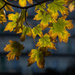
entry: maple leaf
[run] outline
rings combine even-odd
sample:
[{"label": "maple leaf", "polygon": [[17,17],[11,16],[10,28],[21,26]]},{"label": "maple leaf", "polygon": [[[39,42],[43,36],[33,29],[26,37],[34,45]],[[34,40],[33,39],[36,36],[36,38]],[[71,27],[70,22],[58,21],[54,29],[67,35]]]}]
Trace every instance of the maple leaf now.
[{"label": "maple leaf", "polygon": [[37,62],[37,66],[42,69],[44,68],[45,61],[44,57],[42,53],[43,52],[36,49],[32,49],[30,53],[27,55],[31,57],[28,59],[28,66],[32,65],[35,61]]},{"label": "maple leaf", "polygon": [[21,37],[20,38],[22,42],[23,40],[24,42],[25,38],[26,35],[31,36],[32,35],[31,28],[29,27],[24,26]]},{"label": "maple leaf", "polygon": [[9,14],[8,17],[9,20],[12,20],[12,22],[8,22],[7,26],[5,27],[4,31],[8,31],[9,29],[10,32],[13,31],[14,27],[15,28],[17,24],[16,22],[19,16],[19,13],[16,12],[15,14]]},{"label": "maple leaf", "polygon": [[[12,20],[12,22],[8,22],[7,26],[5,27],[4,31],[8,31],[9,29],[10,32],[13,31],[14,28],[18,28],[18,27],[22,28],[23,27],[23,23],[25,20],[25,11],[27,10],[22,10],[20,14],[16,12],[15,14],[9,14],[8,17],[9,20]],[[18,32],[17,30],[16,32]],[[27,16],[27,15],[26,14],[26,16]]]},{"label": "maple leaf", "polygon": [[19,4],[22,8],[23,7],[27,5],[27,1],[31,4],[33,4],[33,0],[19,0]]},{"label": "maple leaf", "polygon": [[68,8],[67,8],[64,6],[62,6],[66,3],[65,2],[64,0],[54,0],[52,3],[47,5],[48,7],[47,11],[48,10],[50,12],[52,12],[52,17],[55,17],[56,20],[59,14],[58,11],[59,10],[64,17],[65,14],[68,15]]},{"label": "maple leaf", "polygon": [[41,47],[47,47],[51,49],[55,49],[56,51],[55,44],[50,41],[50,38],[48,34],[45,34],[41,39],[40,37],[38,44],[37,42],[36,47],[40,46]]},{"label": "maple leaf", "polygon": [[41,27],[39,25],[35,26],[32,30],[32,34],[33,38],[35,38],[37,34],[38,35],[41,37],[43,36],[42,29],[42,27]]},{"label": "maple leaf", "polygon": [[[16,56],[16,58],[18,60],[20,55],[21,55],[21,51],[24,49],[23,45],[17,42],[17,41],[12,41],[12,40],[9,40],[9,41],[11,44],[7,44],[6,47],[4,48],[4,51],[9,52],[9,53],[6,55],[9,58],[7,59],[9,62],[10,60],[14,60],[15,57]],[[10,52],[9,51],[10,51]]]},{"label": "maple leaf", "polygon": [[0,23],[6,22],[6,19],[5,12],[2,8],[0,11]]},{"label": "maple leaf", "polygon": [[49,32],[50,36],[54,39],[58,36],[60,42],[62,42],[62,41],[66,43],[67,43],[68,39],[69,36],[70,38],[70,33],[68,33],[68,31],[66,29],[66,28],[69,29],[75,28],[74,27],[71,20],[66,20],[62,18],[59,18],[57,22],[58,23],[53,23],[53,26],[49,28],[51,28]]},{"label": "maple leaf", "polygon": [[40,25],[40,27],[41,25],[43,29],[47,27],[48,27],[49,22],[55,22],[56,20],[50,16],[53,14],[46,12],[48,11],[40,10],[35,11],[37,12],[37,16],[36,14],[35,17],[33,19],[38,21],[41,20]]}]

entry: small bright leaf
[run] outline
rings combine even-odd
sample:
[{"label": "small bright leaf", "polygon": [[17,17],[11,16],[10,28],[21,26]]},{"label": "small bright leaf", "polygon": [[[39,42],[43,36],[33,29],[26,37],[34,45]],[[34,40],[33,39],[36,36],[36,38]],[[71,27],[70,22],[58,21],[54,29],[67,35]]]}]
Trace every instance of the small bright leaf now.
[{"label": "small bright leaf", "polygon": [[27,1],[31,4],[33,4],[33,0],[19,0],[19,4],[22,8],[23,7],[27,5]]},{"label": "small bright leaf", "polygon": [[34,39],[35,38],[37,34],[38,35],[41,37],[43,36],[42,29],[42,27],[41,27],[39,25],[35,26],[32,30],[32,34],[34,35],[32,35]]},{"label": "small bright leaf", "polygon": [[69,11],[71,12],[75,10],[75,1],[69,4]]},{"label": "small bright leaf", "polygon": [[5,27],[4,31],[8,31],[9,29],[10,32],[13,31],[14,27],[15,28],[17,24],[16,22],[19,16],[19,13],[16,12],[15,14],[9,14],[8,17],[9,20],[12,20],[12,22],[8,22],[7,26]]},{"label": "small bright leaf", "polygon": [[[14,60],[15,57],[16,56],[16,59],[18,60],[20,55],[21,55],[21,52],[24,48],[22,44],[19,43],[16,41],[9,40],[10,44],[7,44],[6,47],[4,48],[4,51],[9,52],[6,56],[9,58],[7,59],[9,62],[10,60]],[[9,51],[10,51],[10,52]]]}]

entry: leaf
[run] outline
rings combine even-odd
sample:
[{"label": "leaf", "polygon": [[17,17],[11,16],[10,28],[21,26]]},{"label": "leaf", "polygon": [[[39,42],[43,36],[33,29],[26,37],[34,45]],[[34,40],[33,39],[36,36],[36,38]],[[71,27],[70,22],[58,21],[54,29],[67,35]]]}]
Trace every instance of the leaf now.
[{"label": "leaf", "polygon": [[[9,29],[10,32],[14,30],[15,32],[14,28],[18,29],[18,27],[21,27],[19,29],[21,29],[23,26],[23,24],[25,20],[25,11],[27,10],[23,9],[25,10],[22,10],[20,14],[16,12],[15,14],[9,14],[8,17],[9,20],[12,20],[12,22],[8,22],[7,26],[5,27],[4,31],[8,31]],[[17,34],[18,33],[20,32],[17,32],[21,30],[19,30],[17,31],[16,29]],[[28,15],[26,12],[26,17]]]},{"label": "leaf", "polygon": [[54,39],[58,36],[60,42],[62,42],[62,41],[66,43],[67,43],[68,39],[69,36],[70,38],[70,33],[68,33],[68,31],[66,29],[66,28],[69,29],[75,28],[74,27],[71,20],[67,20],[60,18],[59,18],[57,22],[58,23],[53,23],[53,28],[52,26],[49,32],[50,36]]},{"label": "leaf", "polygon": [[32,49],[30,53],[27,55],[31,57],[28,59],[28,66],[32,65],[35,61],[37,62],[37,66],[42,69],[44,68],[45,60],[43,55],[42,52],[36,49]]},{"label": "leaf", "polygon": [[69,11],[71,12],[75,10],[74,6],[75,8],[75,1],[69,4]]},{"label": "leaf", "polygon": [[35,11],[39,9],[39,10],[43,10],[46,9],[46,3],[43,3],[40,5],[35,6]]},{"label": "leaf", "polygon": [[0,0],[0,9],[5,3],[2,1],[4,0]]},{"label": "leaf", "polygon": [[68,8],[67,8],[64,6],[62,5],[64,5],[66,1],[62,0],[54,0],[52,3],[48,4],[48,9],[47,10],[52,13],[52,17],[55,17],[57,20],[57,17],[59,16],[58,9],[64,17],[65,14],[66,15],[68,15]]},{"label": "leaf", "polygon": [[6,22],[6,17],[5,12],[2,8],[0,11],[0,23]]},{"label": "leaf", "polygon": [[37,15],[35,15],[35,17],[33,19],[38,21],[41,20],[40,24],[43,28],[43,29],[47,27],[48,27],[49,22],[55,22],[56,20],[55,19],[51,17],[51,13],[46,12],[48,11],[37,10],[36,13],[37,11]]},{"label": "leaf", "polygon": [[19,4],[22,8],[23,7],[27,5],[27,1],[31,4],[33,4],[33,0],[19,0]]},{"label": "leaf", "polygon": [[9,5],[6,5],[5,7],[6,11],[9,11],[14,12],[13,8]]},{"label": "leaf", "polygon": [[22,42],[23,40],[24,42],[25,38],[26,35],[31,36],[32,35],[31,28],[30,27],[26,27],[26,25],[23,29],[21,37],[20,38]]},{"label": "leaf", "polygon": [[50,38],[48,34],[45,34],[41,39],[40,37],[38,44],[37,42],[36,47],[40,46],[41,47],[47,47],[51,49],[55,49],[56,51],[55,44],[50,41]]},{"label": "leaf", "polygon": [[42,27],[41,27],[39,25],[35,26],[32,30],[32,34],[33,38],[35,38],[37,34],[38,35],[41,37],[43,36],[42,29]]},{"label": "leaf", "polygon": [[13,31],[14,28],[16,27],[17,23],[16,23],[19,16],[19,13],[16,12],[15,14],[9,14],[8,17],[9,20],[12,20],[12,22],[8,22],[7,26],[5,27],[4,31],[8,31],[9,29],[10,32]]},{"label": "leaf", "polygon": [[[9,52],[6,56],[9,58],[7,59],[9,62],[10,60],[14,60],[15,57],[16,56],[16,59],[18,60],[20,55],[21,55],[21,52],[24,48],[22,44],[19,43],[16,41],[9,40],[10,44],[7,44],[6,47],[4,48],[4,51]],[[10,51],[10,52],[9,51]]]}]

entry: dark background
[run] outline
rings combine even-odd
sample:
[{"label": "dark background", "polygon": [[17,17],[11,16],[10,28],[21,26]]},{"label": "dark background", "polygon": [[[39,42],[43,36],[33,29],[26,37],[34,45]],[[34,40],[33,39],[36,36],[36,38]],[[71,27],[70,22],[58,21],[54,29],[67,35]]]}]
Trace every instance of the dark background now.
[{"label": "dark background", "polygon": [[[12,59],[11,61],[7,61],[6,53],[7,55],[7,53],[3,51],[5,50],[3,50],[6,45],[7,44],[9,43],[9,39],[15,41],[13,40],[19,41],[20,37],[20,35],[18,35],[13,32],[10,33],[9,31],[5,32],[3,32],[4,29],[7,23],[3,23],[5,24],[3,25],[0,24],[0,75],[15,75],[13,74],[18,75],[46,75],[44,74],[50,75],[54,74],[55,75],[75,75],[75,28],[71,30],[67,30],[71,33],[71,36],[68,41],[68,43],[63,43],[65,42],[60,43],[59,41],[56,43],[56,47],[58,51],[53,50],[49,50],[52,52],[52,56],[46,57],[45,58],[45,68],[43,69],[39,69],[36,64],[35,62],[32,66],[28,67],[27,68],[28,61],[27,61],[29,57],[28,56],[27,54],[31,51],[32,47],[33,49],[34,47],[35,46],[32,38],[30,37],[26,37],[26,41],[21,44],[24,44],[25,48],[22,52],[22,56],[21,54],[20,58],[18,62],[15,58],[12,62]],[[27,21],[32,24],[35,25],[39,24],[39,21],[34,21],[33,18],[36,13],[34,11],[35,8],[33,7],[28,9],[28,13],[29,17],[28,15]],[[69,20],[69,19],[73,21],[72,22],[75,26],[75,11],[72,12],[68,14],[70,15],[66,18]],[[19,12],[20,14],[21,10],[21,9],[17,8],[19,9],[13,7],[13,10],[14,8],[15,12]],[[17,5],[18,4],[17,2],[13,2],[13,0],[10,2]],[[6,12],[6,16],[7,15],[12,12]],[[45,32],[44,33],[48,31],[47,29],[43,31]],[[38,35],[36,39],[36,40],[38,39]],[[62,14],[58,15],[61,16],[61,15]],[[37,0],[40,1],[42,0]],[[7,0],[9,1],[11,0]]]}]

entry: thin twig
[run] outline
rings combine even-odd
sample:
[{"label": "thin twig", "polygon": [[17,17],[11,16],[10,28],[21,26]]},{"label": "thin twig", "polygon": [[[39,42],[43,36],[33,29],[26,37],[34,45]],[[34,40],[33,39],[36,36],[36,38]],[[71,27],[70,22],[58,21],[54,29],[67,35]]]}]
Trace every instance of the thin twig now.
[{"label": "thin twig", "polygon": [[14,7],[22,9],[26,9],[39,5],[43,3],[49,2],[51,0],[45,0],[35,4],[29,6],[23,7],[17,6],[5,1],[6,0],[3,0],[5,3]]}]

